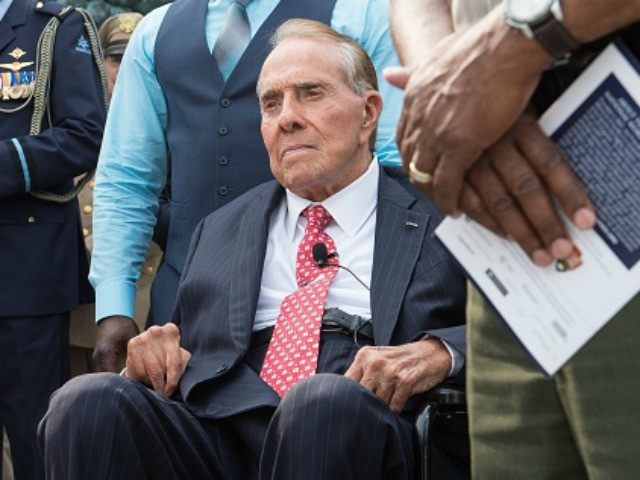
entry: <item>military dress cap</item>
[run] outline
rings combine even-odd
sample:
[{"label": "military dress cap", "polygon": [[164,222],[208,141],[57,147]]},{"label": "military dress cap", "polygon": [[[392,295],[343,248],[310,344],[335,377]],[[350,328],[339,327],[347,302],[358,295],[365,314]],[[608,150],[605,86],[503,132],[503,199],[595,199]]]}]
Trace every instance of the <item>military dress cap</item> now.
[{"label": "military dress cap", "polygon": [[140,21],[143,17],[140,13],[129,12],[116,15],[109,18],[102,25],[99,32],[100,41],[104,52],[104,56],[114,56],[123,55],[127,44],[133,32]]}]

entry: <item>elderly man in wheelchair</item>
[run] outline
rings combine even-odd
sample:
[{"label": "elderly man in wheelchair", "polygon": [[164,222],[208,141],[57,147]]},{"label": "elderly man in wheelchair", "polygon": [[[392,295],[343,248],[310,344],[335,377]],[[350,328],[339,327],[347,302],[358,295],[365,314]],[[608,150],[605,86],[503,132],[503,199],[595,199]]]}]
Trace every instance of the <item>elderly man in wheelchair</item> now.
[{"label": "elderly man in wheelchair", "polygon": [[[464,400],[453,390],[433,390],[444,382],[461,386],[464,373],[464,336],[465,278],[453,259],[432,236],[441,215],[398,169],[379,167],[372,149],[382,102],[372,61],[357,43],[320,23],[298,19],[285,22],[275,33],[272,50],[263,67],[256,87],[262,115],[261,129],[275,181],[262,184],[204,219],[196,230],[183,272],[173,323],[153,327],[129,341],[125,371],[121,374],[92,374],[73,379],[55,393],[38,434],[50,478],[249,479],[415,479],[424,453],[439,478],[465,478],[466,423],[447,433],[447,422],[455,422]],[[446,446],[423,442],[430,431],[442,437]],[[460,451],[460,462],[449,451]]]}]

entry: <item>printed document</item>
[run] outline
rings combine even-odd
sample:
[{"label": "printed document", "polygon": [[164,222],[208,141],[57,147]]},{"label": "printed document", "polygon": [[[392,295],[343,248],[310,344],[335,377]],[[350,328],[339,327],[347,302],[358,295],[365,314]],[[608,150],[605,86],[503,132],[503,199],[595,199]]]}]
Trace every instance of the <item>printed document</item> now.
[{"label": "printed document", "polygon": [[541,127],[563,150],[574,170],[583,182],[596,208],[598,221],[595,230],[581,232],[567,222],[567,227],[581,254],[581,263],[576,269],[559,262],[544,269],[533,265],[526,254],[514,243],[503,239],[467,218],[446,218],[435,232],[462,265],[532,357],[547,374],[553,375],[622,308],[640,291],[640,68],[638,62],[622,44],[611,43],[540,119]]}]

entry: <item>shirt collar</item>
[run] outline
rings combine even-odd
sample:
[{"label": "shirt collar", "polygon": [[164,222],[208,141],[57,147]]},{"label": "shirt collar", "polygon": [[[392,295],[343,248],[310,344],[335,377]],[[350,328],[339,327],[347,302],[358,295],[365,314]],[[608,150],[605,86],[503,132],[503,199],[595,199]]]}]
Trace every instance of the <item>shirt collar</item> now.
[{"label": "shirt collar", "polygon": [[12,3],[12,0],[0,0],[0,21],[2,21],[2,20],[6,14]]},{"label": "shirt collar", "polygon": [[325,207],[339,227],[350,237],[355,236],[375,210],[377,205],[379,172],[379,165],[375,156],[367,170],[360,177],[343,189],[321,202],[313,202],[299,196],[287,189],[286,194],[286,200],[287,212],[285,222],[288,236],[293,242],[295,235],[295,230],[298,218],[304,209],[313,204],[319,204]]}]

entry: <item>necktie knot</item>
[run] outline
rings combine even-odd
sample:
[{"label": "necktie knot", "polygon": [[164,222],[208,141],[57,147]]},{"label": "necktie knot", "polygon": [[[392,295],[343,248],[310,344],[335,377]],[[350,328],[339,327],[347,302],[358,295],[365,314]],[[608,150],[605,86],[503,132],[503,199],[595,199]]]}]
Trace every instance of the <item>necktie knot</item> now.
[{"label": "necktie knot", "polygon": [[213,49],[213,56],[221,73],[226,81],[231,73],[234,69],[251,40],[251,30],[246,11],[246,7],[252,0],[235,0],[229,6],[226,21],[219,34]]},{"label": "necktie knot", "polygon": [[308,224],[316,227],[322,232],[331,219],[332,218],[329,212],[321,205],[313,205],[307,208],[301,213],[308,219]]}]

